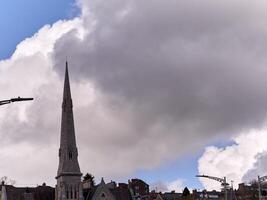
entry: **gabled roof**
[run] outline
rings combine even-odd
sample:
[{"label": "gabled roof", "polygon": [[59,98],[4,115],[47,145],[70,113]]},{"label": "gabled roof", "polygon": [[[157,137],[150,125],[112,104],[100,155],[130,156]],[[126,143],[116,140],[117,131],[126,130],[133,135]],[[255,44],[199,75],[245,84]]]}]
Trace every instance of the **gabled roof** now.
[{"label": "gabled roof", "polygon": [[25,200],[30,197],[34,199],[35,200],[54,200],[55,198],[55,192],[54,188],[47,186],[39,186],[35,188],[31,187],[15,187],[11,185],[5,185],[7,200]]},{"label": "gabled roof", "polygon": [[114,196],[106,185],[103,178],[102,177],[101,182],[97,187],[96,190],[93,195],[92,200],[97,200],[101,199],[106,200],[104,199],[112,200],[116,200],[115,196]]},{"label": "gabled roof", "polygon": [[111,191],[115,197],[116,199],[117,200],[131,200],[131,196],[130,192],[128,188],[119,187],[115,187],[117,188],[111,190]]},{"label": "gabled roof", "polygon": [[143,184],[147,186],[149,186],[146,182],[140,179],[134,178],[135,179],[131,179],[130,182],[133,184]]},{"label": "gabled roof", "polygon": [[[115,184],[115,187],[108,187],[108,184],[105,183],[103,177],[99,185],[97,185],[95,189],[90,189],[90,191],[87,191],[86,196],[86,200],[96,200],[100,199],[117,200],[132,200],[130,192],[128,188],[126,187],[117,187]],[[101,197],[104,193],[105,197]]]}]

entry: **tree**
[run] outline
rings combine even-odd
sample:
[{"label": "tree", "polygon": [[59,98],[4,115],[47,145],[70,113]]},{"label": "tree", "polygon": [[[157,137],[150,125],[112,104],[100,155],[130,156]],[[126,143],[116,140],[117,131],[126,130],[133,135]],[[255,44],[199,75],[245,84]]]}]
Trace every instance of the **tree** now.
[{"label": "tree", "polygon": [[0,178],[0,182],[5,184],[8,185],[15,185],[16,181],[11,179],[6,176],[4,176]]},{"label": "tree", "polygon": [[182,196],[185,197],[190,195],[190,192],[188,188],[186,187],[185,187],[182,193]]},{"label": "tree", "polygon": [[89,181],[91,184],[91,186],[95,186],[95,182],[94,177],[92,174],[88,173],[85,173],[87,174],[83,177],[83,181],[85,182]]}]

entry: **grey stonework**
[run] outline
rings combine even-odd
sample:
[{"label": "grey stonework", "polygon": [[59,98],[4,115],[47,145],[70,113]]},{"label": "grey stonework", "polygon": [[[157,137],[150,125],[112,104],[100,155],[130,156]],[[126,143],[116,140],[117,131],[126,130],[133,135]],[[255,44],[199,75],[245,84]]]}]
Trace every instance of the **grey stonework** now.
[{"label": "grey stonework", "polygon": [[72,105],[71,93],[69,79],[68,68],[68,64],[66,61],[66,66],[64,86],[63,97],[62,109],[61,130],[60,144],[59,155],[59,163],[58,170],[56,178],[57,179],[57,183],[55,191],[55,196],[56,200],[84,200],[83,196],[81,179],[82,173],[81,173],[78,161],[78,152],[76,144],[74,124]]},{"label": "grey stonework", "polygon": [[7,200],[7,195],[5,186],[2,182],[1,192],[1,196],[0,194],[1,197],[1,200]]}]

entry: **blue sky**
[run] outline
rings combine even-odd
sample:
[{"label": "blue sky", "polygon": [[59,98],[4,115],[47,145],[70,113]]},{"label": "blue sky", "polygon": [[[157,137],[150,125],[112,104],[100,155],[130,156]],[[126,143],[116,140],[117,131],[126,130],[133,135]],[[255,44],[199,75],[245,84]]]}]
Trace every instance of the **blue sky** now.
[{"label": "blue sky", "polygon": [[146,170],[140,171],[135,174],[136,177],[141,177],[145,180],[150,183],[156,182],[162,180],[168,182],[172,182],[178,179],[182,179],[184,186],[191,188],[195,188],[199,189],[203,188],[201,184],[195,176],[197,173],[197,160],[201,154],[196,154],[198,155],[188,155],[181,158],[177,160],[166,164],[153,170]]},{"label": "blue sky", "polygon": [[[188,187],[192,189],[204,189],[198,178],[194,176],[198,174],[198,160],[202,155],[204,152],[204,148],[203,150],[198,152],[194,152],[194,154],[191,154],[185,155],[174,161],[167,163],[164,165],[159,167],[152,170],[141,170],[137,172],[133,176],[140,177],[141,177],[148,182],[151,183],[163,180],[167,182],[172,182],[176,180],[176,179],[180,179],[183,181],[183,185]],[[232,141],[220,140],[216,142],[210,144],[207,146],[211,145],[215,146],[219,148],[223,148],[234,144]]]},{"label": "blue sky", "polygon": [[28,0],[24,1],[18,0],[13,0],[11,1],[0,1],[0,25],[1,29],[0,38],[0,59],[4,59],[10,57],[14,51],[17,44],[26,38],[31,36],[39,30],[43,25],[47,24],[51,24],[55,22],[60,19],[68,19],[74,16],[78,12],[75,8],[74,0],[45,0],[47,1],[39,0]]}]

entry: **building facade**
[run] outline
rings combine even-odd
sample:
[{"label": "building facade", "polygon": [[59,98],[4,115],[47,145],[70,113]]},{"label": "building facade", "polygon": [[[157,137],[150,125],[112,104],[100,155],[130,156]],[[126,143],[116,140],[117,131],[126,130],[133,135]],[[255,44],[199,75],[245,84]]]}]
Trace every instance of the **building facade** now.
[{"label": "building facade", "polygon": [[149,185],[142,180],[140,179],[132,179],[128,181],[128,186],[131,193],[133,199],[136,200],[147,200],[149,197]]}]

